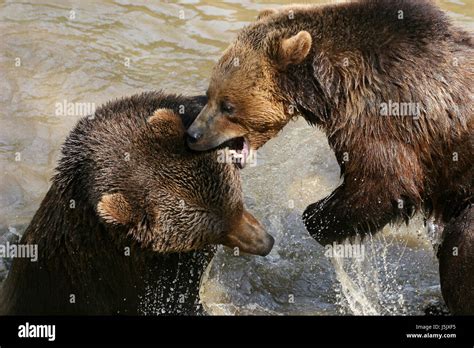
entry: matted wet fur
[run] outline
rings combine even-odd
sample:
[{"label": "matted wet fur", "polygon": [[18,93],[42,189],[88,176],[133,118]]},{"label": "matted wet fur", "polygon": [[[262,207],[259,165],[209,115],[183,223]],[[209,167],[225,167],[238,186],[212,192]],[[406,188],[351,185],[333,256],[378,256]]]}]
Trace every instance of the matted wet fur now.
[{"label": "matted wet fur", "polygon": [[39,250],[37,262],[16,258],[0,294],[0,313],[13,315],[79,314],[83,315],[128,314],[201,314],[198,294],[201,276],[215,252],[214,244],[224,244],[246,252],[264,255],[270,251],[274,241],[243,206],[239,171],[234,164],[217,162],[217,152],[198,153],[190,151],[185,144],[185,127],[189,125],[205,103],[205,97],[185,97],[149,92],[111,102],[98,109],[93,118],[84,117],[72,131],[62,148],[62,156],[50,189],[21,239],[22,244],[36,244]]},{"label": "matted wet fur", "polygon": [[[418,211],[431,215],[442,225],[449,223],[473,200],[474,104],[474,46],[471,34],[454,26],[443,12],[430,1],[386,0],[363,0],[354,2],[319,6],[287,6],[280,9],[263,11],[257,21],[244,28],[225,52],[215,67],[209,84],[207,104],[188,130],[190,146],[197,150],[209,149],[234,137],[246,137],[252,149],[257,149],[277,134],[294,116],[301,116],[324,131],[339,164],[344,181],[330,196],[308,206],[303,215],[304,222],[310,234],[323,245],[357,235],[377,232],[388,223],[407,221]],[[407,104],[415,107],[409,114],[400,114],[400,108]],[[474,294],[470,294],[469,301],[474,302]],[[390,106],[396,103],[398,111]]]}]

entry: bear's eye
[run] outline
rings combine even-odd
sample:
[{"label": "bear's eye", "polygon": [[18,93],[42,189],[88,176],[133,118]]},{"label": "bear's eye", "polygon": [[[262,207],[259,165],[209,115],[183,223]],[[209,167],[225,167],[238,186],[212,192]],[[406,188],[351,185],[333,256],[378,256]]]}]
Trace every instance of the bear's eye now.
[{"label": "bear's eye", "polygon": [[223,113],[232,114],[234,110],[234,108],[232,104],[231,105],[228,101],[224,101],[220,103],[220,108]]}]

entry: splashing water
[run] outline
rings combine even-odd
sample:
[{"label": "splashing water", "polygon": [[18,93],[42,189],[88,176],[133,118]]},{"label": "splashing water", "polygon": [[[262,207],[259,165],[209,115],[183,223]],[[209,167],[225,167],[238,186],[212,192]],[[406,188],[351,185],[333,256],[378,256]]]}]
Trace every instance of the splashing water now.
[{"label": "splashing water", "polygon": [[[435,285],[423,288],[419,284],[418,289],[404,275],[407,266],[406,259],[415,259],[414,254],[421,252],[414,247],[408,247],[409,241],[406,235],[410,231],[401,227],[395,232],[387,233],[383,232],[376,236],[367,236],[363,242],[358,241],[354,243],[362,243],[364,252],[363,257],[349,258],[339,255],[333,256],[331,260],[334,267],[338,283],[336,287],[338,309],[340,314],[366,315],[404,315],[416,313],[421,314],[420,308],[407,298],[412,294],[419,295],[425,292],[425,296],[439,291],[439,286]],[[438,241],[426,233],[424,243],[435,248]],[[432,299],[428,301],[428,305],[443,306],[437,301]],[[436,263],[435,255],[434,252],[426,256]],[[413,267],[414,274],[420,272],[422,268]],[[351,245],[346,240],[343,245]]]},{"label": "splashing water", "polygon": [[[191,95],[205,93],[212,67],[239,29],[255,19],[258,10],[279,6],[288,2],[284,0],[265,2],[226,0],[222,1],[154,2],[144,0],[95,2],[49,0],[30,2],[0,2],[0,17],[3,36],[0,45],[0,69],[4,78],[0,79],[0,167],[4,174],[0,183],[0,244],[18,238],[8,227],[13,225],[21,235],[48,190],[61,143],[81,115],[56,115],[56,104],[64,101],[93,103],[97,106],[114,98],[133,94],[143,90],[158,89]],[[301,215],[306,206],[330,194],[339,184],[339,168],[323,134],[300,119],[285,127],[281,134],[258,151],[258,166],[242,171],[245,197],[248,208],[277,240],[274,249],[267,257],[235,256],[222,246],[202,279],[201,301],[209,314],[405,314],[422,314],[427,305],[441,303],[436,257],[419,221],[414,221],[400,233],[390,226],[381,234],[364,242],[366,254],[364,260],[324,257],[324,249],[310,237],[301,221]],[[465,1],[436,1],[462,26],[473,30],[474,9]],[[143,301],[144,313],[159,314],[168,307],[157,308],[154,298],[160,294],[155,283]],[[0,258],[0,283],[5,276],[12,260]],[[72,9],[76,15],[74,21],[69,18]],[[15,161],[16,153],[21,153],[21,161]],[[184,19],[177,16],[183,10]],[[14,64],[21,57],[21,65]]]},{"label": "splashing water", "polygon": [[338,303],[341,307],[341,313],[345,315],[348,309],[351,314],[360,315],[395,315],[406,314],[405,300],[400,286],[395,282],[398,277],[398,269],[400,266],[400,260],[403,256],[406,250],[406,244],[397,248],[401,254],[398,260],[390,260],[388,256],[388,252],[393,243],[395,236],[383,236],[376,239],[371,236],[367,237],[367,241],[364,242],[364,250],[367,250],[361,258],[351,258],[348,263],[345,257],[339,256],[333,257],[332,262],[340,285],[335,289],[339,294],[338,299]]}]

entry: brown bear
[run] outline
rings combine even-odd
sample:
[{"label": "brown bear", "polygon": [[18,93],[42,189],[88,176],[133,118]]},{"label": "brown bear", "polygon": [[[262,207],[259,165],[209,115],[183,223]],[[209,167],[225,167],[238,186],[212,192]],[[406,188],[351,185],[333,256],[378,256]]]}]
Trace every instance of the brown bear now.
[{"label": "brown bear", "polygon": [[185,97],[149,92],[109,103],[95,111],[94,117],[83,118],[70,134],[62,149],[62,156],[50,189],[21,240],[21,244],[37,245],[39,250],[37,263],[26,259],[14,259],[11,271],[3,286],[0,299],[0,313],[17,315],[48,314],[197,314],[201,312],[198,294],[201,275],[214,253],[216,244],[223,244],[247,253],[265,255],[272,249],[273,239],[244,207],[239,170],[235,164],[218,162],[216,151],[204,153],[190,151],[186,146],[185,129],[194,119],[205,103],[205,97]]},{"label": "brown bear", "polygon": [[463,210],[457,218],[452,219],[450,223],[444,228],[443,234],[442,243],[438,251],[439,264],[441,279],[441,287],[442,293],[448,308],[455,309],[455,314],[466,315],[472,315],[474,312],[474,301],[466,301],[466,297],[470,299],[474,291],[474,262],[474,206],[470,205]]},{"label": "brown bear", "polygon": [[[362,236],[379,230],[388,223],[408,220],[418,211],[433,215],[440,226],[449,223],[473,200],[473,138],[474,48],[472,35],[452,25],[446,15],[429,1],[387,0],[362,0],[357,2],[317,6],[296,6],[262,12],[257,21],[243,29],[215,66],[207,92],[208,102],[188,130],[188,143],[194,150],[208,150],[234,138],[245,139],[251,149],[257,149],[278,133],[293,117],[301,115],[312,125],[320,127],[325,133],[338,161],[344,181],[330,196],[307,207],[302,217],[310,234],[322,244],[329,244],[358,234]],[[474,303],[473,291],[449,307],[454,312],[462,311],[461,302]],[[467,277],[474,278],[473,271]]]}]

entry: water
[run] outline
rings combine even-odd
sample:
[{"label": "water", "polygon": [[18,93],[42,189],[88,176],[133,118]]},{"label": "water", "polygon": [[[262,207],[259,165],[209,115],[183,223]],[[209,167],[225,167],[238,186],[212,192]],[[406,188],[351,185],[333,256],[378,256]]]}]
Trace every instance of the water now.
[{"label": "water", "polygon": [[[274,2],[189,0],[177,4],[170,1],[37,1],[0,1],[0,167],[2,175],[0,183],[0,243],[19,238],[48,189],[61,144],[81,115],[80,109],[70,113],[61,110],[61,104],[83,103],[87,109],[118,97],[152,89],[187,94],[203,93],[212,67],[237,31],[255,18],[259,9],[273,7],[286,2]],[[276,246],[267,258],[235,255],[221,247],[202,282],[201,296],[208,313],[216,314],[420,314],[429,305],[439,306],[441,300],[436,261],[431,243],[419,218],[408,227],[388,227],[378,237],[366,242],[366,258],[362,260],[325,257],[323,248],[310,238],[300,220],[301,213],[307,205],[327,195],[340,183],[338,167],[322,133],[299,120],[289,125],[278,138],[271,141],[258,154],[258,166],[243,171],[246,204],[276,239]],[[472,0],[438,2],[463,27],[473,28],[474,4]],[[4,278],[9,267],[8,260],[0,260],[0,280]]]}]

